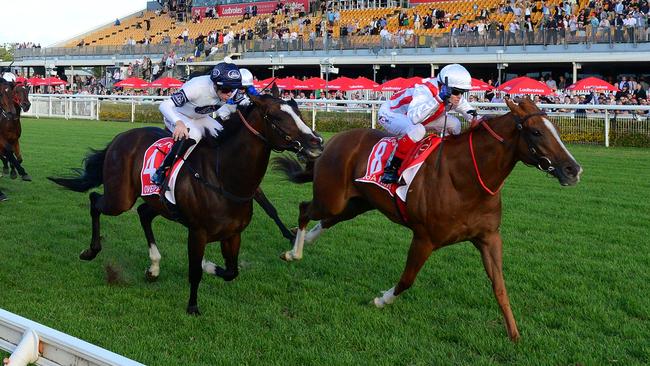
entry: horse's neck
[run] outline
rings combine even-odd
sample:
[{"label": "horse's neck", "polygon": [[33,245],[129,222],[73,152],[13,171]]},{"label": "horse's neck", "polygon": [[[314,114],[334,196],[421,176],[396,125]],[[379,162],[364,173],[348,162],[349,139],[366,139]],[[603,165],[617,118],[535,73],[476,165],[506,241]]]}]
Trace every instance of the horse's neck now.
[{"label": "horse's neck", "polygon": [[[448,172],[449,174],[468,177],[475,183],[463,185],[467,190],[478,190],[482,192],[487,192],[481,185],[480,179],[489,190],[496,192],[512,171],[517,162],[516,153],[516,146],[518,142],[517,133],[513,122],[503,121],[501,116],[488,123],[498,135],[504,139],[504,143],[500,142],[482,126],[475,129],[471,134],[473,154],[470,149],[469,133],[463,135],[451,143],[445,155],[450,159],[454,159],[460,162],[457,170]],[[461,189],[458,185],[456,188]]]},{"label": "horse's neck", "polygon": [[[215,176],[223,185],[224,189],[233,194],[244,197],[250,196],[259,186],[264,176],[268,165],[270,154],[270,150],[259,137],[257,137],[250,131],[246,127],[242,126],[233,135],[217,144],[215,158],[211,159],[206,159],[214,163],[210,166],[206,166]],[[256,118],[257,112],[251,112],[247,118]],[[260,126],[254,126],[259,132]],[[217,173],[220,177],[216,177]]]}]

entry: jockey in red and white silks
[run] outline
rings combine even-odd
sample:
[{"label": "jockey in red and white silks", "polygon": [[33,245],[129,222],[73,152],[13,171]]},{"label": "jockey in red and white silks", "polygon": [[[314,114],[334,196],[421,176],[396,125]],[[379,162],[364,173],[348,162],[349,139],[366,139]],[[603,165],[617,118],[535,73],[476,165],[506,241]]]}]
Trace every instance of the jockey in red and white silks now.
[{"label": "jockey in red and white silks", "polygon": [[[468,71],[462,66],[458,64],[452,64],[444,67],[436,78],[423,79],[422,83],[396,93],[380,107],[378,121],[385,130],[401,138],[392,158],[385,169],[382,178],[383,183],[397,183],[399,168],[403,160],[416,145],[426,134],[427,130],[436,132],[442,136],[449,134],[459,134],[461,130],[461,124],[458,118],[452,115],[446,115],[449,110],[454,110],[460,113],[468,120],[474,120],[477,111],[464,99],[463,94],[471,89],[471,77]],[[446,131],[442,131],[445,125],[446,123]]]}]

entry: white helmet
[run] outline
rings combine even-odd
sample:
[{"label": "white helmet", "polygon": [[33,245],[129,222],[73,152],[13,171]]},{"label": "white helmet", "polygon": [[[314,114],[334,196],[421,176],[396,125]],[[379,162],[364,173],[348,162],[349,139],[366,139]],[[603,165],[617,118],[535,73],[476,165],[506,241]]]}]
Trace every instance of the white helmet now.
[{"label": "white helmet", "polygon": [[441,69],[438,78],[443,85],[446,81],[449,88],[454,88],[464,90],[466,91],[471,90],[471,77],[470,73],[466,69],[466,68],[459,64],[450,64]]},{"label": "white helmet", "polygon": [[242,82],[242,86],[246,87],[251,86],[253,86],[253,82],[254,80],[253,75],[248,69],[244,68],[240,68],[239,70],[241,75]]}]

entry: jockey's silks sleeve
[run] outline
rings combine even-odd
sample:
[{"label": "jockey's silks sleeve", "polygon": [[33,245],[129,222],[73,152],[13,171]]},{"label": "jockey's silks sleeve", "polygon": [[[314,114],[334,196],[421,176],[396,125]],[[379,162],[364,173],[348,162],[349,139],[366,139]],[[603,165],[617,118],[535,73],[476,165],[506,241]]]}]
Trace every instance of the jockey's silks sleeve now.
[{"label": "jockey's silks sleeve", "polygon": [[171,95],[170,99],[164,101],[159,108],[164,117],[169,120],[175,122],[181,119],[179,115],[180,114],[193,119],[200,118],[215,111],[224,104],[219,98],[209,75],[206,75],[193,78],[185,83],[178,91]]},{"label": "jockey's silks sleeve", "polygon": [[444,108],[444,105],[438,101],[437,96],[433,95],[429,88],[421,84],[417,84],[414,88],[412,99],[409,105],[407,115],[413,124],[419,124],[424,122],[429,117],[436,113],[439,108]]}]

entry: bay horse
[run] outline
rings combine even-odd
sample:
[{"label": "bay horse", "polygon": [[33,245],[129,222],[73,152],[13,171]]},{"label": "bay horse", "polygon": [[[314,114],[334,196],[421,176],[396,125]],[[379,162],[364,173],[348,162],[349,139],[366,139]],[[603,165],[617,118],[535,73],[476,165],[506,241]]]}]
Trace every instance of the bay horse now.
[{"label": "bay horse", "polygon": [[28,111],[31,106],[29,99],[29,95],[27,87],[23,84],[15,84],[13,87],[13,93],[12,97],[15,110],[14,118],[2,118],[0,124],[0,136],[2,136],[4,142],[0,147],[0,158],[3,163],[3,174],[9,174],[9,165],[11,169],[10,177],[14,180],[17,176],[17,171],[23,180],[27,181],[31,181],[31,177],[27,173],[22,166],[23,159],[20,149],[19,141],[22,131],[20,120],[21,111]]},{"label": "bay horse", "polygon": [[[297,236],[292,250],[283,254],[285,260],[301,260],[304,242],[314,241],[324,230],[369,210],[377,209],[391,220],[411,229],[413,234],[405,268],[397,285],[373,301],[380,308],[393,302],[397,296],[412,286],[418,273],[433,251],[442,247],[463,241],[470,241],[480,252],[485,270],[492,283],[493,291],[505,320],[506,329],[511,340],[516,341],[520,336],[510,306],[502,271],[502,240],[499,230],[502,215],[500,188],[518,161],[538,168],[556,177],[562,186],[579,183],[582,168],[563,144],[555,127],[530,99],[525,99],[518,104],[508,101],[509,113],[489,120],[483,120],[480,125],[460,135],[446,138],[439,165],[435,163],[437,152],[431,153],[408,189],[406,216],[401,214],[394,200],[382,189],[372,184],[355,182],[355,178],[364,177],[369,154],[375,144],[387,134],[380,131],[365,129],[351,130],[335,135],[326,145],[323,153],[311,167],[304,168],[296,161],[287,157],[277,158],[278,169],[284,172],[290,181],[297,183],[313,181],[313,201],[301,203]],[[305,231],[310,220],[320,220],[310,232]]]},{"label": "bay horse", "polygon": [[[202,140],[184,164],[177,178],[175,194],[180,221],[188,230],[188,247],[190,294],[186,311],[190,314],[200,315],[197,299],[198,288],[204,270],[229,282],[238,276],[238,257],[242,233],[252,219],[252,200],[266,172],[271,150],[292,151],[305,158],[312,159],[320,155],[323,140],[304,123],[295,101],[284,102],[276,95],[250,96],[251,106],[239,109],[224,126],[217,139],[207,137]],[[90,247],[81,253],[81,260],[93,260],[101,250],[99,218],[101,214],[115,216],[129,210],[135,203],[141,192],[140,176],[145,150],[157,140],[171,134],[159,128],[146,127],[129,130],[116,136],[105,149],[92,153],[86,158],[82,175],[74,178],[47,178],[73,191],[82,192],[104,184],[104,195],[94,192],[89,194],[92,231]],[[175,218],[168,206],[157,196],[143,196],[144,201],[137,210],[148,244],[151,264],[146,273],[149,280],[159,276],[160,256],[151,226],[152,220],[159,215],[169,219]],[[206,244],[220,240],[225,269],[203,259]]]}]

